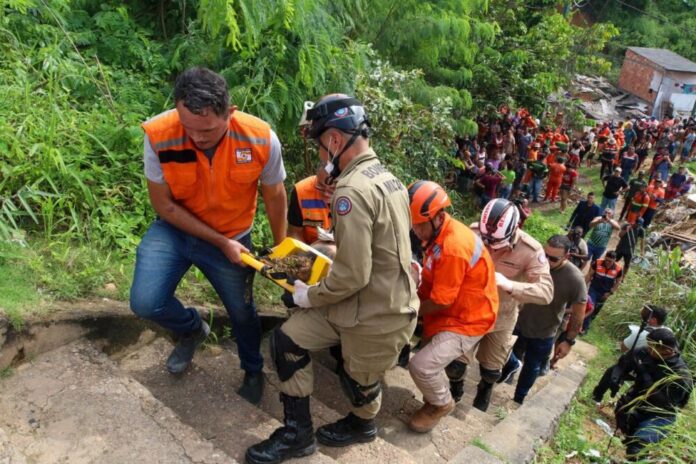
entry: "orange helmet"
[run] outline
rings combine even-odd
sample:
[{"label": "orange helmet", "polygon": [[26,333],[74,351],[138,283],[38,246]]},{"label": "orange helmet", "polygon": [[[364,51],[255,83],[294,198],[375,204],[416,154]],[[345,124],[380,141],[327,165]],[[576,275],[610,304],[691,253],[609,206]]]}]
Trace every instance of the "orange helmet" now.
[{"label": "orange helmet", "polygon": [[446,207],[452,205],[449,197],[443,188],[435,182],[419,180],[411,184],[408,189],[412,220],[412,224],[419,224],[429,221],[441,210]]}]

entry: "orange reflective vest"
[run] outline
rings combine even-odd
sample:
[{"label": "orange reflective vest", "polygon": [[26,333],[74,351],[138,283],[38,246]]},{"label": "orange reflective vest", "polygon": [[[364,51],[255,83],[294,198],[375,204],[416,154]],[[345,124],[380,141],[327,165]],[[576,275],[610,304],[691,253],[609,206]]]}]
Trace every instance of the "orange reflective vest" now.
[{"label": "orange reflective vest", "polygon": [[447,331],[472,336],[482,336],[494,327],[499,307],[499,298],[495,280],[495,271],[493,261],[481,240],[470,228],[446,215],[440,233],[434,242],[425,252],[421,284],[418,291],[421,301],[432,300],[435,304],[447,306],[445,309],[423,316],[424,338],[428,339],[440,332]]},{"label": "orange reflective vest", "polygon": [[650,196],[650,201],[648,207],[650,209],[657,209],[660,203],[659,199],[660,200],[664,199],[665,195],[665,191],[662,187],[658,188],[653,185],[650,185],[647,190],[647,192]]},{"label": "orange reflective vest", "polygon": [[205,154],[195,146],[185,132],[176,110],[169,110],[141,124],[160,162],[164,177],[176,201],[200,220],[223,235],[231,238],[243,235],[251,229],[256,209],[258,182],[263,168],[269,159],[270,147],[270,125],[255,117],[236,110],[230,117],[228,133],[219,143],[211,162]]},{"label": "orange reflective vest", "polygon": [[303,241],[308,244],[315,242],[318,237],[318,232],[317,227],[322,227],[323,229],[330,230],[331,224],[329,215],[330,211],[329,207],[326,203],[321,192],[316,187],[316,176],[311,176],[300,181],[295,184],[295,188],[302,216],[303,224]]}]

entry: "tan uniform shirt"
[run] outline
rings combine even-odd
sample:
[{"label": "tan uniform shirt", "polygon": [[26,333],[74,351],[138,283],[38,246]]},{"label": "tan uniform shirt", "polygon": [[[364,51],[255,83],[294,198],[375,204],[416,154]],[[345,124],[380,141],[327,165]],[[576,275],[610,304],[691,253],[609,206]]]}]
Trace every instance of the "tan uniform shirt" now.
[{"label": "tan uniform shirt", "polygon": [[[553,300],[554,288],[549,266],[543,247],[538,241],[522,230],[518,229],[515,240],[512,247],[507,247],[497,250],[489,250],[497,271],[512,281],[512,291],[508,292],[498,289],[500,300],[500,305],[498,314],[499,318],[512,314],[516,314],[521,304],[530,303],[542,305],[548,304]],[[472,224],[472,229],[479,233],[478,223]]]},{"label": "tan uniform shirt", "polygon": [[410,275],[411,252],[409,235],[410,227],[410,214],[408,194],[403,184],[381,164],[373,151],[369,151],[353,159],[339,176],[331,207],[334,233],[338,249],[329,274],[318,284],[308,290],[309,301],[314,306],[327,306],[329,323],[358,334],[387,334],[408,326],[416,316],[419,303],[416,286]]}]

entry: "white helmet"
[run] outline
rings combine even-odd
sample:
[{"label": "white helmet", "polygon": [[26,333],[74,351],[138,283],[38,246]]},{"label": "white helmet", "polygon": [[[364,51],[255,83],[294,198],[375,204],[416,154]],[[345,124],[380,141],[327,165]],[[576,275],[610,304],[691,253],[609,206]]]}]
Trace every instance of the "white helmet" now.
[{"label": "white helmet", "polygon": [[502,248],[508,245],[513,237],[518,227],[520,217],[518,208],[511,202],[501,198],[492,200],[486,204],[482,212],[479,224],[479,228],[482,239],[485,244],[494,249]]}]

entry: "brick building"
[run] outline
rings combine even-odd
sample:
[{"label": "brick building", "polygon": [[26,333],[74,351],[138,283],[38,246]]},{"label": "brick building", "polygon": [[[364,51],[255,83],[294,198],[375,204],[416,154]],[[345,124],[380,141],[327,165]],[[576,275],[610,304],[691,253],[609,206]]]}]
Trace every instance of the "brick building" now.
[{"label": "brick building", "polygon": [[667,49],[636,47],[629,47],[626,52],[619,79],[618,87],[648,102],[652,115],[660,118],[667,114],[679,113],[683,115],[692,112],[696,103],[696,63],[689,60]]}]

